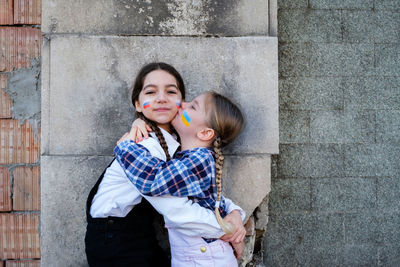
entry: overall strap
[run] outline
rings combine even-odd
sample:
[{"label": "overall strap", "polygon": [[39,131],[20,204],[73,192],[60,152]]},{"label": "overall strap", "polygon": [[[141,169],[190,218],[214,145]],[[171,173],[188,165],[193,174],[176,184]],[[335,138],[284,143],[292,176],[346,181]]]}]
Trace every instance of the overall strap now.
[{"label": "overall strap", "polygon": [[88,196],[86,204],[86,213],[88,219],[90,215],[90,210],[93,199],[96,194],[98,190],[98,188],[103,178],[106,171],[111,165],[114,162],[115,158],[113,158],[113,159],[109,164],[104,170],[100,177],[98,179],[96,183],[91,190]]}]

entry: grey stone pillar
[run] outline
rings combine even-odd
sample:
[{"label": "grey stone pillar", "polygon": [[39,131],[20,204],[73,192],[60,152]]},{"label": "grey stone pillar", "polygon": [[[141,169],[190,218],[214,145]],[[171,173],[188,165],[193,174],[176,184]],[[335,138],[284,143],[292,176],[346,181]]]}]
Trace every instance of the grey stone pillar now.
[{"label": "grey stone pillar", "polygon": [[[130,88],[137,72],[143,64],[153,61],[163,61],[174,65],[182,75],[188,88],[188,100],[205,90],[215,90],[235,99],[242,107],[247,118],[247,126],[240,138],[228,149],[224,177],[225,195],[231,198],[246,210],[248,219],[265,198],[270,190],[270,154],[278,154],[278,69],[276,27],[276,1],[254,0],[220,1],[192,0],[142,1],[116,1],[96,0],[78,1],[44,0],[43,5],[43,20],[42,29],[45,34],[42,61],[42,176],[41,181],[42,203],[41,216],[42,266],[86,266],[86,260],[84,252],[85,214],[85,201],[91,187],[111,159],[113,147],[121,135],[128,130],[133,118],[133,108],[130,102]],[[258,207],[259,218],[265,218],[267,206]],[[261,219],[254,226],[265,229],[266,221]],[[251,251],[255,238],[249,246]]]}]

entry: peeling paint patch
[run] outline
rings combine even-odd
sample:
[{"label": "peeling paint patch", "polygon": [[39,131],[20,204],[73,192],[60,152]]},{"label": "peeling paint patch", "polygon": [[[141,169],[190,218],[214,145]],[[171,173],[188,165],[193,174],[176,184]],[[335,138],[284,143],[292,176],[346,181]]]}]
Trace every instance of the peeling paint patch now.
[{"label": "peeling paint patch", "polygon": [[32,125],[36,125],[40,120],[41,95],[40,90],[41,86],[40,81],[40,60],[31,60],[31,67],[27,69],[20,69],[8,73],[7,86],[4,90],[10,97],[12,102],[11,113],[13,118],[21,120],[20,121],[22,125],[25,120],[29,120]]},{"label": "peeling paint patch", "polygon": [[211,19],[209,14],[212,11],[209,6],[209,1],[205,1],[195,0],[191,1],[183,0],[175,0],[167,4],[168,11],[173,17],[160,22],[159,25],[160,29],[166,33],[179,35],[181,34],[188,35],[201,34],[206,33],[207,25]]}]

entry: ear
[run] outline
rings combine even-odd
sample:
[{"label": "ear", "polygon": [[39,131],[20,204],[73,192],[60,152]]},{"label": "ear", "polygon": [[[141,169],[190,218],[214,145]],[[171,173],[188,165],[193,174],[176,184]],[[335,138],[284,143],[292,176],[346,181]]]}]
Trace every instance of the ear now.
[{"label": "ear", "polygon": [[197,136],[200,140],[205,141],[209,141],[213,139],[215,134],[214,130],[210,128],[205,128],[197,132]]},{"label": "ear", "polygon": [[135,108],[137,112],[142,112],[142,108],[139,102],[140,101],[135,101]]}]

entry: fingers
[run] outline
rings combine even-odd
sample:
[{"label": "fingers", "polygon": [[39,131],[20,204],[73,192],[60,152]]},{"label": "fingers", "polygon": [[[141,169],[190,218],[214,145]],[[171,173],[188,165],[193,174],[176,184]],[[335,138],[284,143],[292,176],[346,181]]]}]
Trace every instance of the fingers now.
[{"label": "fingers", "polygon": [[147,125],[144,121],[140,119],[136,119],[132,124],[131,130],[130,133],[132,140],[133,140],[137,143],[143,140],[143,138],[147,139],[149,136],[148,132],[152,132],[152,131],[151,127]]},{"label": "fingers", "polygon": [[134,140],[136,143],[137,141],[136,142],[137,138],[136,139],[137,132],[137,128],[136,126],[132,126],[130,131],[129,134],[133,141]]},{"label": "fingers", "polygon": [[222,237],[220,238],[224,241],[229,242],[236,244],[243,242],[244,239],[246,234],[246,229],[245,231],[244,227],[240,227],[242,228],[236,229],[234,233],[230,235],[225,235]]},{"label": "fingers", "polygon": [[129,140],[129,133],[125,133],[117,142],[117,146],[118,145],[122,142],[126,140]]},{"label": "fingers", "polygon": [[246,234],[246,233],[245,229],[244,231],[240,231],[240,233],[237,237],[233,242],[237,244],[243,242],[244,239]]}]

